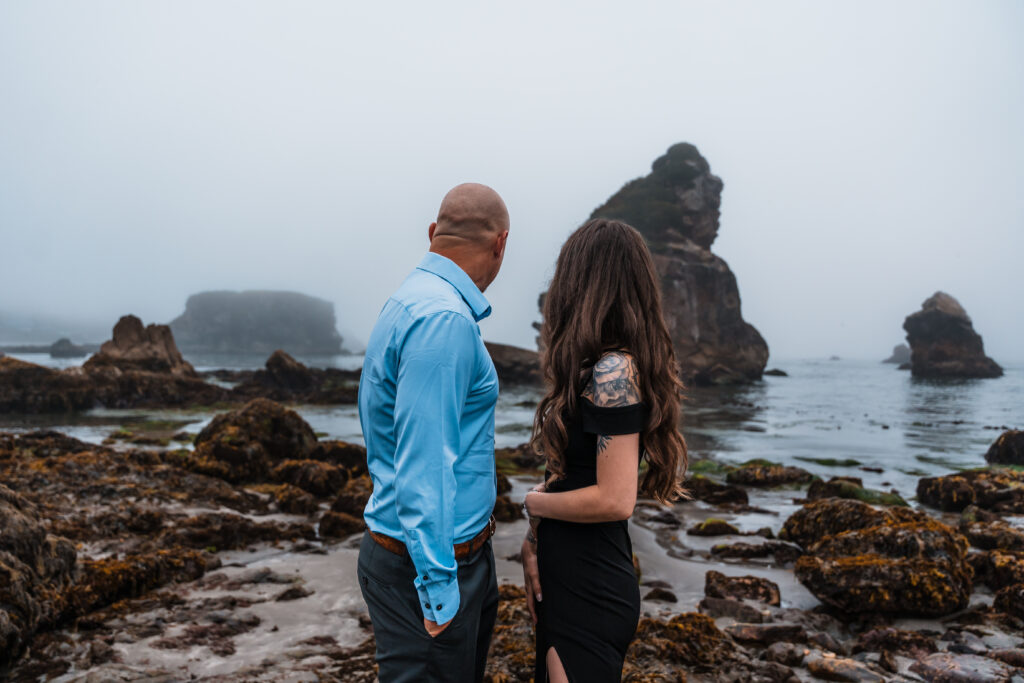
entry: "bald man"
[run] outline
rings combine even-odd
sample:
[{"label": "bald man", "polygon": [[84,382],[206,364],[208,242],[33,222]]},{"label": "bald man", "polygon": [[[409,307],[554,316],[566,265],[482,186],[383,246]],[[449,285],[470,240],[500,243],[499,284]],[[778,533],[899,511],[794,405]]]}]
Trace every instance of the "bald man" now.
[{"label": "bald man", "polygon": [[496,485],[494,450],[494,411],[498,393],[497,373],[481,338],[478,322],[492,311],[483,293],[497,275],[502,264],[509,227],[509,214],[500,196],[486,185],[464,184],[453,188],[443,199],[436,221],[428,227],[429,251],[384,306],[369,340],[359,387],[359,411],[374,490],[363,513],[367,527],[359,550],[358,577],[374,628],[380,682],[481,681],[497,609],[497,585],[491,541]]}]

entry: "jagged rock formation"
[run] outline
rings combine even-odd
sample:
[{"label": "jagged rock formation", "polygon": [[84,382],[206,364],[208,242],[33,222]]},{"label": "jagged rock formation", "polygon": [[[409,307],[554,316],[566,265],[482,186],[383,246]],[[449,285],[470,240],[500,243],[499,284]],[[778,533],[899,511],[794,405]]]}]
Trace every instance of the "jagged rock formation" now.
[{"label": "jagged rock formation", "polygon": [[99,351],[87,360],[83,366],[87,371],[107,367],[113,367],[123,371],[132,370],[160,373],[166,373],[186,377],[197,377],[197,373],[191,364],[184,360],[167,325],[151,324],[145,328],[140,319],[132,314],[121,317],[113,329],[112,339],[103,343]]},{"label": "jagged rock formation", "polygon": [[911,369],[913,376],[927,378],[993,378],[1003,375],[1003,369],[993,360],[985,355],[981,336],[975,332],[971,320],[963,308],[952,296],[940,291],[923,302],[921,310],[907,317],[903,324],[911,350]]},{"label": "jagged rock formation", "polygon": [[297,292],[255,290],[251,291],[213,291],[194,294],[187,299],[185,312],[169,324],[181,348],[188,352],[270,353],[280,348],[292,354],[335,354],[341,352],[342,339],[337,330],[333,303]]},{"label": "jagged rock formation", "polygon": [[167,325],[150,325],[145,328],[137,317],[129,315],[121,318],[114,327],[112,339],[104,343],[101,348],[80,367],[57,370],[8,357],[0,360],[0,412],[16,412],[39,413],[84,410],[99,406],[111,408],[178,406],[193,404],[208,404],[228,399],[229,393],[226,389],[206,383],[180,354]]},{"label": "jagged rock formation", "polygon": [[725,261],[709,251],[718,231],[723,181],[710,172],[709,164],[692,144],[682,143],[671,146],[667,153],[654,161],[650,175],[629,182],[590,216],[624,220],[643,234],[652,252],[662,285],[664,314],[675,346],[683,380],[700,384],[739,383],[760,379],[768,358],[768,346],[756,329],[742,319],[737,281]]},{"label": "jagged rock formation", "polygon": [[911,361],[911,349],[905,344],[899,344],[894,347],[890,357],[882,361],[884,363],[902,365]]}]

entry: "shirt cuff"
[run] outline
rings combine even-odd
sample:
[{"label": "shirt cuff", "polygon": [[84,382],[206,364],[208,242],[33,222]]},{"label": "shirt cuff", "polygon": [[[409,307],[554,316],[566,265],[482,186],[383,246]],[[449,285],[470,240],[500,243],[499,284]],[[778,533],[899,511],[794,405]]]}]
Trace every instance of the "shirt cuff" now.
[{"label": "shirt cuff", "polygon": [[414,582],[418,595],[421,609],[425,618],[438,624],[446,623],[454,617],[460,605],[460,594],[458,580],[454,577],[446,583],[436,582],[424,583],[418,576]]}]

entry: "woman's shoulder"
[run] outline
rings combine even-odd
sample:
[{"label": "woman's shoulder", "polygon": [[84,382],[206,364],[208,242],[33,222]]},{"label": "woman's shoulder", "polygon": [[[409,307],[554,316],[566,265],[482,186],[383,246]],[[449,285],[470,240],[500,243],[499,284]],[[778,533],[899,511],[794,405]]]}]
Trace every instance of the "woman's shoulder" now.
[{"label": "woman's shoulder", "polygon": [[583,398],[598,407],[610,408],[642,404],[642,395],[639,383],[639,375],[635,359],[627,350],[612,350],[603,354],[594,365],[591,378],[583,393]]}]

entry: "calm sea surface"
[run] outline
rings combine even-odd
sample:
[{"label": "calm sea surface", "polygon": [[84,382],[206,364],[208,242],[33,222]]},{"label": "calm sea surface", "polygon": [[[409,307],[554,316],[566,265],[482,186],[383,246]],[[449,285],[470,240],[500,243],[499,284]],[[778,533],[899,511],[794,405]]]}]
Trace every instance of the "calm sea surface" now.
[{"label": "calm sea surface", "polygon": [[[759,458],[800,466],[824,477],[840,474],[861,476],[867,486],[897,490],[906,497],[913,495],[918,477],[983,465],[983,455],[993,440],[1006,428],[1024,428],[1024,365],[1003,365],[1007,373],[1000,379],[936,382],[916,380],[891,365],[868,361],[799,359],[771,363],[788,371],[789,377],[766,377],[762,382],[746,387],[691,390],[686,405],[683,429],[693,456],[733,464]],[[198,431],[212,415],[189,410],[131,411],[94,410],[82,414],[54,416],[0,415],[0,429],[21,430],[45,427],[58,429],[87,441],[98,442],[120,425],[151,418],[174,418],[188,421],[186,431]],[[527,440],[538,394],[533,390],[503,390],[497,411],[496,438],[498,446],[515,446]],[[362,441],[355,406],[296,406],[316,431],[333,438]],[[197,356],[188,358],[199,369],[262,367],[265,356]],[[359,368],[361,356],[302,357],[302,361],[317,367]],[[22,359],[56,367],[66,367],[82,361],[53,361],[46,355],[24,354]],[[856,460],[856,465],[829,466],[814,460]],[[865,471],[860,467],[881,468],[881,473]]]}]

